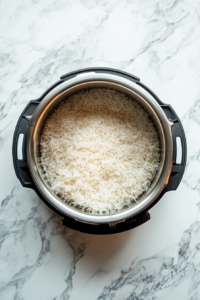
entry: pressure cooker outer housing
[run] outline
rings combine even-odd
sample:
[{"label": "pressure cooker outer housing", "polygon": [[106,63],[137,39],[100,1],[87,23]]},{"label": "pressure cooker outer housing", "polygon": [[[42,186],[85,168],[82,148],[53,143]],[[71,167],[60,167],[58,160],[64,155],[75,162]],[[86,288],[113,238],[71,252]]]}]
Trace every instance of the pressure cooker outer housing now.
[{"label": "pressure cooker outer housing", "polygon": [[[122,232],[140,225],[150,219],[149,210],[168,191],[174,190],[178,187],[183,175],[186,163],[186,150],[187,152],[186,139],[182,125],[177,115],[171,106],[163,103],[160,100],[151,90],[141,83],[139,78],[130,74],[119,70],[106,68],[89,68],[75,71],[64,75],[37,100],[30,101],[22,113],[16,126],[13,141],[13,161],[16,174],[23,186],[34,189],[38,195],[51,209],[62,217],[62,224],[66,226],[82,232],[97,234],[108,234]],[[67,206],[53,195],[46,184],[42,179],[41,172],[37,162],[38,142],[39,133],[44,123],[45,116],[61,101],[68,95],[77,91],[83,88],[101,86],[102,84],[112,88],[116,88],[129,94],[133,93],[142,103],[153,117],[160,131],[160,135],[164,153],[162,169],[151,190],[138,205],[119,213],[103,216],[98,216],[90,214],[86,214]],[[177,139],[179,139],[181,146],[181,161],[177,162]],[[22,143],[19,145],[19,137],[23,137]],[[22,154],[20,158],[18,152],[20,147]]]}]

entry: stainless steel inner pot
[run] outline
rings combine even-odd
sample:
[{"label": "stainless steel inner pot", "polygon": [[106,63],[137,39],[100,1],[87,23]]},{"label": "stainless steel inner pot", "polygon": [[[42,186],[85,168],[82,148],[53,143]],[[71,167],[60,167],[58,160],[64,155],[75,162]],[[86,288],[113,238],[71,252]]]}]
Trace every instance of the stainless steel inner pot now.
[{"label": "stainless steel inner pot", "polygon": [[[148,207],[156,199],[168,182],[171,171],[173,160],[173,148],[172,129],[173,123],[169,122],[162,109],[153,97],[144,89],[131,80],[115,75],[104,73],[87,72],[79,75],[60,84],[48,93],[37,107],[32,116],[29,117],[29,129],[27,137],[27,160],[32,177],[37,187],[40,192],[50,204],[65,215],[84,223],[95,224],[109,223],[110,224],[121,222],[140,213]],[[54,194],[46,180],[40,164],[40,151],[39,146],[41,133],[46,120],[50,114],[59,103],[67,98],[71,95],[85,89],[98,88],[100,87],[111,88],[120,91],[127,95],[139,103],[146,111],[154,123],[159,136],[161,149],[160,158],[160,167],[152,183],[147,192],[142,195],[132,206],[119,212],[107,215],[96,215],[84,212],[69,205],[56,195]]]}]

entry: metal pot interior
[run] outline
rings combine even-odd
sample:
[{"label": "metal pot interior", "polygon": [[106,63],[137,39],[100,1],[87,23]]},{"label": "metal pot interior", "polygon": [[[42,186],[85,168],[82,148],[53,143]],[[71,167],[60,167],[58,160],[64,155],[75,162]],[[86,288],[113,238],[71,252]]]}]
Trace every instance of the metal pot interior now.
[{"label": "metal pot interior", "polygon": [[[92,81],[82,82],[70,87],[59,93],[48,102],[41,112],[37,120],[32,119],[31,125],[34,131],[33,136],[34,141],[33,146],[34,159],[36,168],[42,185],[45,185],[48,190],[52,195],[56,201],[61,201],[65,206],[69,206],[69,208],[79,212],[80,214],[90,215],[89,213],[81,211],[77,208],[69,205],[65,202],[57,195],[55,195],[45,177],[43,169],[40,163],[40,137],[45,123],[48,117],[55,108],[59,105],[61,101],[66,101],[69,96],[80,91],[88,89],[97,88],[107,88],[114,89],[121,92],[125,94],[135,101],[137,101],[144,109],[148,114],[154,124],[158,134],[160,143],[160,157],[159,168],[156,175],[152,181],[151,185],[149,187],[148,191],[142,194],[135,204],[134,200],[132,206],[133,207],[138,205],[150,194],[157,184],[162,172],[165,160],[166,152],[166,145],[165,136],[160,118],[150,103],[138,93],[131,89],[121,84],[104,80],[96,80]],[[124,207],[123,211],[129,210],[132,207]]]}]

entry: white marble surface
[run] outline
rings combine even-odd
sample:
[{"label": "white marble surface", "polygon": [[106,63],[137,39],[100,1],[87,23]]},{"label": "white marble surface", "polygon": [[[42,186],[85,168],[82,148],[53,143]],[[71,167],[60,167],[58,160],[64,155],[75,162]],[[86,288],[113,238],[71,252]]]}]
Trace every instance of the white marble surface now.
[{"label": "white marble surface", "polygon": [[[48,0],[0,0],[0,184],[0,300],[33,300],[37,299],[48,300],[69,299],[142,300],[165,299],[200,300],[200,87],[200,0],[143,0],[110,0]],[[177,191],[166,194],[158,204],[150,211],[151,220],[140,227],[124,233],[111,236],[91,236],[66,229],[60,225],[60,219],[45,206],[33,191],[23,188],[14,174],[11,151],[13,131],[21,111],[29,101],[38,97],[63,74],[76,69],[90,66],[104,66],[118,68],[139,76],[143,82],[156,92],[163,102],[170,103],[178,113],[185,128],[188,144],[188,161],[184,178]]]}]

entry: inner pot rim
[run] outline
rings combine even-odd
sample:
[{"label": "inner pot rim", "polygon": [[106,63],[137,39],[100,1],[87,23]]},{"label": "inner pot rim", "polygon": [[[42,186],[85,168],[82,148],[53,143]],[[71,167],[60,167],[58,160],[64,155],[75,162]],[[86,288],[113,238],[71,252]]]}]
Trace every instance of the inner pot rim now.
[{"label": "inner pot rim", "polygon": [[[31,117],[29,129],[27,136],[27,157],[30,173],[39,191],[50,204],[63,214],[79,221],[92,224],[110,223],[123,221],[140,213],[152,204],[167,184],[171,172],[173,152],[173,144],[171,128],[173,124],[169,122],[162,109],[155,99],[145,90],[134,82],[116,75],[93,73],[86,73],[77,76],[62,83],[49,92],[42,100]],[[65,204],[61,199],[54,194],[43,179],[40,169],[37,157],[38,141],[38,136],[40,136],[41,124],[44,123],[45,115],[49,109],[58,105],[59,99],[68,97],[69,93],[75,93],[77,88],[82,89],[86,88],[89,85],[95,87],[98,85],[99,83],[103,88],[106,85],[119,88],[134,95],[134,97],[137,96],[141,103],[146,105],[154,115],[160,127],[160,132],[163,143],[163,161],[160,173],[153,186],[141,201],[132,207],[128,208],[125,210],[108,215],[95,215],[83,212]],[[67,92],[68,96],[65,96]]]}]

